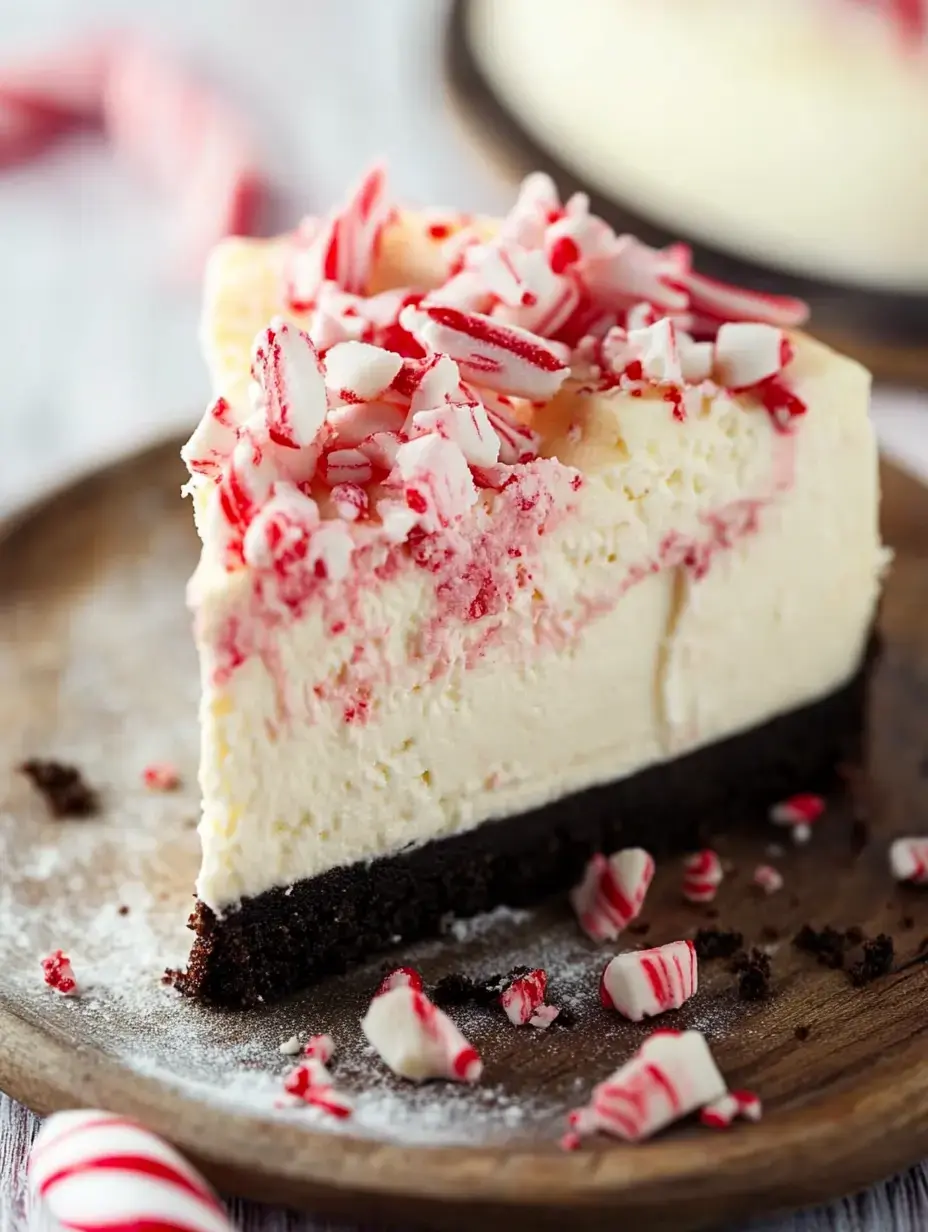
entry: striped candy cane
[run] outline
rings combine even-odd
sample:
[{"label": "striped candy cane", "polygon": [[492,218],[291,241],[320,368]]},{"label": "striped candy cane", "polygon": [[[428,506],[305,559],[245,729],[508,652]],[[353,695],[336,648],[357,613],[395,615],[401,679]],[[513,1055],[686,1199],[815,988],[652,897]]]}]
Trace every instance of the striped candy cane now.
[{"label": "striped candy cane", "polygon": [[142,1232],[146,1229],[162,1232],[231,1232],[230,1224],[218,1200],[203,1178],[169,1145],[134,1122],[102,1111],[81,1110],[59,1113],[46,1120],[32,1148],[28,1167],[31,1190],[61,1226],[74,1232]]}]

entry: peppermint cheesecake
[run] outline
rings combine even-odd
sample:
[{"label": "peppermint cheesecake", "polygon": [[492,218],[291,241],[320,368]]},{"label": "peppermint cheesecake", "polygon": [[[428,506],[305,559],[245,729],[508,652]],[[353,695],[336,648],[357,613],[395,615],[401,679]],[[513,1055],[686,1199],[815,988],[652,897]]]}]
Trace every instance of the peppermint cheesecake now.
[{"label": "peppermint cheesecake", "polygon": [[865,370],[801,334],[802,303],[740,291],[699,276],[682,244],[660,251],[612,231],[579,195],[562,204],[546,176],[529,176],[505,220],[396,208],[377,169],[341,209],[276,240],[227,240],[215,251],[207,272],[203,337],[216,397],[183,451],[203,553],[189,590],[202,671],[202,858],[189,969],[178,980],[181,990],[218,1005],[248,1005],[282,996],[392,944],[435,933],[448,916],[534,902],[573,883],[592,853],[643,843],[653,855],[693,844],[704,827],[747,822],[793,791],[826,790],[860,738],[867,655],[884,556],[878,534],[878,473]]},{"label": "peppermint cheesecake", "polygon": [[928,287],[928,177],[918,156],[928,124],[928,2],[921,0],[577,0],[464,0],[467,44],[482,79],[523,130],[586,185],[673,232],[758,263],[835,282],[923,295]]}]

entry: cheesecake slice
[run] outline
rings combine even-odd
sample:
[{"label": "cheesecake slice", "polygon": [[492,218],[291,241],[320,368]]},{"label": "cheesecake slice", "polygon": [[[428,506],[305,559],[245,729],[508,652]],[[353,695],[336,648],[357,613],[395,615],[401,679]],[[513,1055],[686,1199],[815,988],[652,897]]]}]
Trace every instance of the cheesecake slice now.
[{"label": "cheesecake slice", "polygon": [[878,534],[878,473],[865,370],[800,333],[802,304],[720,285],[694,273],[684,246],[658,251],[611,231],[578,196],[563,204],[545,176],[530,176],[503,222],[395,209],[376,170],[341,210],[276,241],[229,240],[214,253],[207,276],[203,337],[216,397],[184,450],[203,553],[189,590],[202,669],[202,862],[192,923],[197,935],[181,989],[213,1004],[245,1005],[282,996],[392,944],[435,933],[445,918],[534,902],[575,882],[592,852],[643,843],[655,855],[694,843],[705,828],[747,823],[793,791],[826,790],[860,738],[867,656],[884,557]]}]

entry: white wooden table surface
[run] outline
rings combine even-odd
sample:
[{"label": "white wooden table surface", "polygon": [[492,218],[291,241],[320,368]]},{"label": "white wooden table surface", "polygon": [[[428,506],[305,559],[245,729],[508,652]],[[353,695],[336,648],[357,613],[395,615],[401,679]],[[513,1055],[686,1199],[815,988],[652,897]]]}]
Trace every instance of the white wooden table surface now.
[{"label": "white wooden table surface", "polygon": [[[40,163],[5,173],[0,180],[0,432],[0,515],[70,475],[191,423],[207,393],[196,345],[197,290],[164,277],[164,215],[157,201],[113,166],[103,143],[90,136],[69,140]],[[186,54],[250,116],[277,190],[271,225],[284,225],[303,211],[325,208],[373,158],[387,157],[398,195],[407,200],[489,210],[504,209],[511,195],[459,132],[443,97],[438,52],[446,0],[150,0],[144,9],[132,0],[0,0],[0,57],[47,44],[73,30],[116,24],[145,28]],[[928,1228],[928,1170],[923,1170],[827,1209],[754,1225],[753,1232],[921,1232]],[[22,1166],[35,1125],[28,1113],[0,1095],[0,1232],[24,1232],[27,1223]],[[875,412],[884,448],[928,478],[928,395],[878,391]],[[322,1232],[322,1226],[284,1212],[235,1204],[235,1220],[249,1232]]]}]

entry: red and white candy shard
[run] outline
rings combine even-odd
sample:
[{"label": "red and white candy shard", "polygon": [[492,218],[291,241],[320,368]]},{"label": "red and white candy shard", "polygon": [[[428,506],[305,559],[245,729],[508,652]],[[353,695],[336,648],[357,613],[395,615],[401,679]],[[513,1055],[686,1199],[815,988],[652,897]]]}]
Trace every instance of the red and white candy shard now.
[{"label": "red and white candy shard", "polygon": [[64,996],[79,996],[79,990],[70,959],[59,949],[41,960],[45,983]]},{"label": "red and white candy shard", "polygon": [[385,976],[374,995],[379,996],[391,991],[396,988],[405,987],[421,992],[424,986],[421,974],[415,968],[404,966],[396,969]]},{"label": "red and white candy shard", "polygon": [[435,434],[429,434],[400,445],[397,451],[394,475],[403,492],[406,505],[424,531],[435,531],[460,519],[477,500],[477,492],[472,475],[461,449],[453,442]]},{"label": "red and white candy shard", "polygon": [[191,473],[197,473],[218,479],[234,448],[238,437],[238,428],[230,405],[224,397],[217,397],[210,405],[188,441],[181,449],[181,457]]},{"label": "red and white candy shard", "polygon": [[703,1107],[700,1113],[700,1120],[703,1125],[712,1128],[727,1128],[739,1117],[754,1122],[760,1121],[762,1114],[762,1103],[758,1096],[750,1091],[740,1090],[727,1093],[720,1099]]},{"label": "red and white candy shard", "polygon": [[310,1056],[284,1076],[284,1091],[292,1098],[326,1113],[339,1119],[346,1119],[353,1114],[353,1106],[349,1098],[336,1089],[323,1059]]},{"label": "red and white candy shard", "polygon": [[169,1145],[137,1124],[102,1111],[81,1110],[57,1113],[45,1121],[33,1145],[28,1166],[30,1188],[59,1226],[77,1232],[137,1232],[141,1228],[159,1229],[163,1232],[231,1232],[231,1225],[218,1200],[203,1178]]},{"label": "red and white candy shard", "polygon": [[304,1056],[318,1061],[325,1065],[330,1061],[335,1051],[334,1041],[329,1034],[315,1034],[308,1039],[302,1050]]},{"label": "red and white candy shard", "polygon": [[797,843],[806,843],[811,836],[811,826],[823,815],[826,805],[823,797],[809,793],[800,793],[772,806],[769,812],[769,818],[773,823],[790,827],[793,840]]},{"label": "red and white candy shard", "polygon": [[693,941],[682,940],[651,949],[617,955],[608,963],[601,978],[600,999],[605,1008],[613,1008],[625,1017],[635,1022],[680,1007],[697,992],[698,984],[697,958]]},{"label": "red and white candy shard", "polygon": [[475,1083],[482,1074],[482,1063],[476,1050],[464,1037],[452,1021],[419,990],[408,986],[400,986],[375,997],[360,1025],[365,1037],[388,1067],[399,1076],[416,1082],[441,1078]]},{"label": "red and white candy shard", "polygon": [[344,208],[323,221],[306,220],[297,235],[288,273],[288,298],[293,309],[305,310],[312,306],[323,282],[333,282],[343,291],[360,295],[366,292],[383,231],[393,212],[387,197],[386,173],[382,167],[376,167],[363,178]]},{"label": "red and white candy shard", "polygon": [[918,884],[928,884],[928,838],[899,838],[891,844],[889,852],[889,862],[893,877],[898,880],[912,882]]},{"label": "red and white candy shard", "polygon": [[325,373],[313,343],[305,332],[276,317],[267,328],[256,337],[252,360],[252,376],[256,386],[255,405],[264,415],[271,440],[284,447],[295,449],[313,444],[325,421],[327,408]]},{"label": "red and white candy shard", "polygon": [[791,357],[790,345],[783,331],[766,324],[739,322],[720,325],[716,339],[714,375],[719,383],[734,391],[748,389],[779,373]]},{"label": "red and white candy shard", "polygon": [[305,558],[309,550],[310,539],[320,526],[319,511],[315,501],[291,484],[279,482],[275,484],[273,496],[253,517],[244,536],[243,551],[245,562],[256,569],[284,569]]},{"label": "red and white candy shard", "polygon": [[753,883],[767,894],[773,894],[782,889],[784,882],[782,874],[773,865],[761,864],[756,867],[753,876]]},{"label": "red and white candy shard", "polygon": [[594,940],[615,940],[621,932],[640,912],[655,869],[653,858],[642,848],[628,848],[607,857],[598,852],[589,862],[582,880],[570,893],[570,900],[582,928]]},{"label": "red and white candy shard", "polygon": [[726,1094],[726,1086],[704,1037],[699,1031],[658,1031],[647,1038],[633,1057],[609,1078],[595,1087],[590,1104],[570,1114],[571,1133],[563,1144],[568,1147],[575,1147],[583,1136],[603,1132],[630,1142],[636,1142],[649,1137],[700,1108],[719,1100]]},{"label": "red and white candy shard", "polygon": [[512,1025],[520,1026],[528,1024],[540,1029],[545,1029],[559,1016],[559,1008],[544,1004],[547,988],[547,973],[539,968],[515,979],[500,995],[500,1003]]},{"label": "red and white candy shard", "polygon": [[370,402],[381,396],[389,389],[403,366],[402,356],[359,340],[337,343],[327,351],[323,363],[326,384],[333,406]]},{"label": "red and white candy shard", "polygon": [[496,464],[500,453],[500,438],[490,421],[482,404],[477,401],[462,405],[449,404],[433,410],[425,410],[415,413],[412,418],[412,435],[433,433],[455,443],[460,449],[469,465],[473,467],[490,467]]},{"label": "red and white candy shard", "polygon": [[682,891],[683,897],[692,903],[704,903],[713,901],[724,875],[720,859],[716,853],[710,849],[704,849],[685,858]]},{"label": "red and white candy shard", "polygon": [[570,373],[559,352],[537,335],[518,327],[502,324],[482,314],[464,312],[450,306],[424,303],[419,307],[407,307],[400,315],[400,324],[432,353],[446,354],[456,361],[464,378],[504,394],[513,394],[533,400],[547,400],[553,397]]},{"label": "red and white candy shard", "polygon": [[145,786],[154,791],[167,792],[175,790],[180,784],[180,776],[178,770],[173,764],[165,762],[151,764],[145,767],[142,775]]}]

